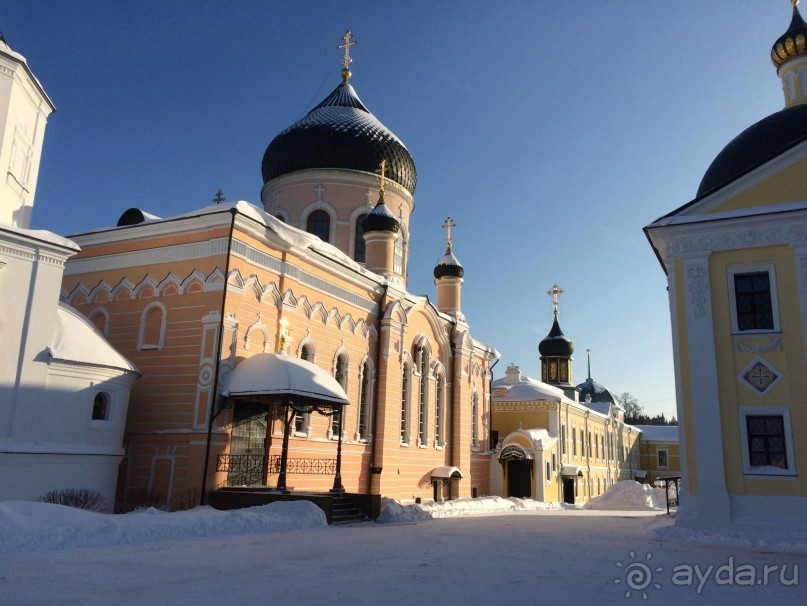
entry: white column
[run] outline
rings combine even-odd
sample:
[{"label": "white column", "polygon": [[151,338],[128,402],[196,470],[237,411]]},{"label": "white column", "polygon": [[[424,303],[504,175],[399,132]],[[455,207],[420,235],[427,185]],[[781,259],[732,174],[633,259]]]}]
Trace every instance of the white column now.
[{"label": "white column", "polygon": [[731,522],[731,511],[725,478],[720,409],[710,285],[708,255],[685,259],[683,265],[685,283],[686,317],[692,399],[690,420],[695,442],[697,483],[696,498],[689,497],[698,521],[719,522]]}]

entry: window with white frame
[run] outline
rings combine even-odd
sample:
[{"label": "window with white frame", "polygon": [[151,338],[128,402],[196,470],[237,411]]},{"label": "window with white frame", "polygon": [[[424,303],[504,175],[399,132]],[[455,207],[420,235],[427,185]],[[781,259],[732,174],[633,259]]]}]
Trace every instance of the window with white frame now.
[{"label": "window with white frame", "polygon": [[417,351],[417,357],[419,362],[420,382],[418,417],[418,440],[420,446],[427,446],[427,417],[428,395],[428,382],[429,354],[427,348],[420,346]]},{"label": "window with white frame", "polygon": [[365,441],[369,439],[370,423],[369,419],[370,415],[370,393],[371,389],[370,378],[371,370],[369,361],[365,361],[362,367],[358,413],[358,423],[357,434],[358,440]]},{"label": "window with white frame", "polygon": [[[305,434],[307,433],[310,420],[310,413],[296,413],[294,422],[295,432],[297,434]],[[314,347],[310,344],[305,344],[301,347],[300,354],[300,359],[313,363],[314,361]]]},{"label": "window with white frame", "polygon": [[742,333],[774,332],[780,330],[778,312],[775,269],[773,265],[758,266],[728,269],[728,283],[730,295],[730,307],[734,332]]},{"label": "window with white frame", "polygon": [[668,448],[657,448],[657,465],[659,469],[666,469],[669,467],[668,456]]},{"label": "window with white frame", "polygon": [[435,447],[443,447],[445,442],[444,435],[445,399],[445,377],[443,373],[439,373],[436,379],[435,417]]},{"label": "window with white frame", "polygon": [[409,391],[411,370],[409,364],[404,364],[402,375],[401,400],[401,414],[400,437],[401,444],[408,444],[409,440],[408,420],[409,416]]},{"label": "window with white frame", "polygon": [[575,458],[576,456],[577,458],[577,428],[573,426],[572,433],[572,452]]},{"label": "window with white frame", "polygon": [[474,392],[472,396],[472,431],[471,444],[473,450],[477,450],[479,445],[478,436],[478,426],[479,402],[478,393]]},{"label": "window with white frame", "polygon": [[[347,393],[348,357],[344,354],[340,354],[337,359],[335,368],[334,377]],[[342,430],[342,418],[344,407],[340,407],[338,411],[331,416],[331,427],[330,429],[331,437],[337,437]]]},{"label": "window with white frame", "polygon": [[306,230],[307,232],[317,236],[324,242],[329,242],[330,234],[331,217],[325,210],[317,209],[312,212],[308,217],[306,223]]},{"label": "window with white frame", "polygon": [[751,475],[796,475],[789,408],[780,407],[742,407],[740,411],[740,426],[744,473]]}]

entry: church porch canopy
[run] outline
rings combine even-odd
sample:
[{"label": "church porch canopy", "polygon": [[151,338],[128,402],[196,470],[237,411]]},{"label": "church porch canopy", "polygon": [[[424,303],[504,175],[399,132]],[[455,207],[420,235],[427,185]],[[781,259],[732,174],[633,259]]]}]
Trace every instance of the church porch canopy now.
[{"label": "church porch canopy", "polygon": [[583,472],[581,467],[577,466],[568,465],[564,465],[562,469],[561,475],[567,477],[583,477]]},{"label": "church porch canopy", "polygon": [[431,474],[431,479],[460,479],[463,477],[459,468],[452,466],[441,466],[434,469]]},{"label": "church porch canopy", "polygon": [[326,411],[338,409],[349,404],[345,391],[335,378],[319,367],[307,361],[289,356],[283,352],[258,354],[240,362],[227,378],[222,394],[225,398],[259,401]]},{"label": "church porch canopy", "polygon": [[[310,362],[301,359],[289,357],[283,350],[277,353],[264,353],[255,355],[240,362],[227,378],[222,396],[237,401],[250,401],[283,407],[283,421],[284,427],[281,460],[276,490],[287,493],[286,485],[289,433],[290,426],[296,413],[308,413],[314,411],[325,415],[342,414],[343,407],[350,404],[344,390],[334,377]],[[335,477],[333,491],[344,491],[341,481],[341,458],[342,432],[339,431]]]}]

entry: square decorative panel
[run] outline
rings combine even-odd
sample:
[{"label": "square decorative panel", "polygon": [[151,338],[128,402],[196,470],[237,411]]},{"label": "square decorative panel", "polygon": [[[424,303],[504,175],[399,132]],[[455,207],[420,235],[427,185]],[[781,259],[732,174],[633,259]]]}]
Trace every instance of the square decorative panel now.
[{"label": "square decorative panel", "polygon": [[761,358],[757,358],[741,375],[742,380],[759,394],[763,394],[783,376]]}]

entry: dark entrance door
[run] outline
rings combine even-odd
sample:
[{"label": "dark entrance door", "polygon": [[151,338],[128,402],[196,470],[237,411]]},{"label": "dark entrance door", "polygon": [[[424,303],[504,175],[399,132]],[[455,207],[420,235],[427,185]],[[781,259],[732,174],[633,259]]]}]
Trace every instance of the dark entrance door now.
[{"label": "dark entrance door", "polygon": [[228,486],[254,485],[263,483],[266,454],[267,423],[268,417],[267,404],[237,403],[233,412],[233,422],[231,434],[230,462],[227,481]]},{"label": "dark entrance door", "polygon": [[575,479],[573,478],[563,477],[563,495],[565,503],[574,504],[575,502]]},{"label": "dark entrance door", "polygon": [[531,483],[532,461],[520,459],[512,459],[508,461],[508,483],[507,497],[528,498],[532,497],[531,490]]}]

